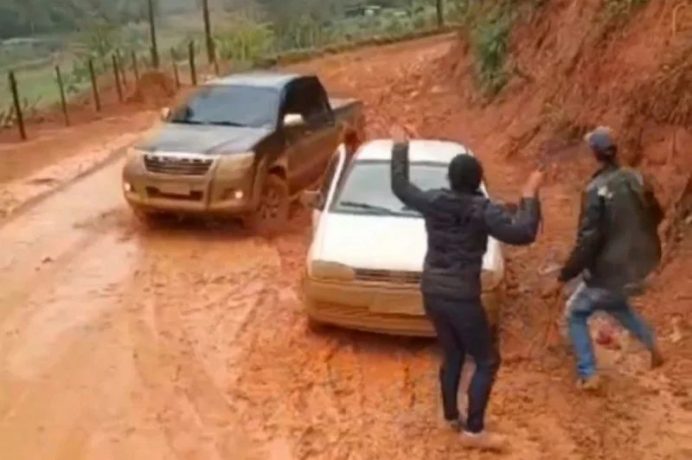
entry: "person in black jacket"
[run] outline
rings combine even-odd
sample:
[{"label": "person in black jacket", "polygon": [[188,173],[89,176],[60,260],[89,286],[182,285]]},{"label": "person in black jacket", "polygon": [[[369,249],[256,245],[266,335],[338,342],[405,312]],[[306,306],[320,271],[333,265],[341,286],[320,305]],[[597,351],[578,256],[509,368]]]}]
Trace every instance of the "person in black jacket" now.
[{"label": "person in black jacket", "polygon": [[[395,128],[391,131],[394,142],[391,166],[391,183],[394,194],[407,206],[421,213],[425,221],[428,243],[421,284],[426,313],[432,321],[444,354],[444,361],[440,371],[441,388],[445,419],[454,427],[464,428],[462,439],[466,445],[483,449],[502,450],[505,441],[498,435],[486,433],[484,423],[485,413],[495,376],[500,364],[499,352],[494,346],[488,321],[481,300],[481,269],[489,235],[508,244],[527,245],[535,241],[540,219],[540,207],[537,195],[543,173],[535,172],[527,184],[518,210],[513,213],[486,198],[480,189],[483,173],[480,163],[471,155],[460,153],[450,163],[448,174],[451,189],[421,190],[409,181],[408,139],[402,128]],[[462,421],[457,405],[457,396],[462,367],[467,353],[475,360],[476,368],[469,387],[467,419]]]},{"label": "person in black jacket", "polygon": [[617,159],[617,148],[609,128],[599,127],[584,137],[600,167],[591,179],[582,196],[582,205],[576,244],[559,275],[560,285],[580,275],[583,280],[567,304],[567,321],[571,340],[578,362],[579,386],[586,390],[597,390],[600,382],[596,374],[595,358],[588,326],[588,318],[595,312],[606,312],[617,320],[650,350],[652,367],[661,366],[663,359],[656,345],[653,330],[630,308],[629,297],[642,292],[645,280],[658,264],[661,256],[661,244],[656,230],[663,218],[663,212],[645,178],[637,171],[619,166]]}]

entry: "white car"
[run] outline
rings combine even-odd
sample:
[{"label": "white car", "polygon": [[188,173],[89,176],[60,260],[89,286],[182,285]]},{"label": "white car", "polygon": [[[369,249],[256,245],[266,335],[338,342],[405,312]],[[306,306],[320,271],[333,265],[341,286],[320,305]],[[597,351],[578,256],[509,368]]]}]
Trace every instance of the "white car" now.
[{"label": "white car", "polygon": [[[311,325],[323,323],[361,330],[400,335],[431,336],[435,333],[424,312],[420,290],[420,282],[427,242],[424,220],[416,211],[406,208],[391,190],[390,168],[392,145],[391,140],[375,140],[363,144],[350,160],[342,147],[337,152],[328,168],[321,190],[307,193],[304,199],[313,209],[313,238],[307,257],[302,296]],[[455,142],[432,140],[415,140],[410,143],[410,179],[423,190],[448,187],[447,174],[449,162],[459,153],[473,154],[463,146]],[[504,282],[504,261],[499,242],[490,237],[483,263],[483,300],[491,325],[496,325]]]}]

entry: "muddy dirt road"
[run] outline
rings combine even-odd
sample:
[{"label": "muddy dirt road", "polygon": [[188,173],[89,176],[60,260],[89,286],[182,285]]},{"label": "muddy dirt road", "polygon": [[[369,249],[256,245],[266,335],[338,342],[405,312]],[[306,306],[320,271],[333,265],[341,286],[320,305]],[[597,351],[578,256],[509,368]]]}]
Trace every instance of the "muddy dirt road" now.
[{"label": "muddy dirt road", "polygon": [[[334,330],[319,334],[307,332],[296,290],[307,240],[306,215],[299,212],[286,234],[272,242],[253,237],[232,226],[181,225],[146,231],[133,220],[120,195],[118,161],[77,182],[0,226],[0,451],[4,460],[133,459],[403,459],[496,458],[460,450],[456,438],[439,425],[436,346],[428,341],[386,338]],[[526,361],[517,351],[535,336],[542,322],[522,322],[520,313],[536,308],[537,268],[558,240],[567,242],[570,215],[546,223],[546,232],[561,232],[531,250],[513,251],[514,301],[506,322],[505,359],[490,412],[490,425],[510,435],[513,459],[659,459],[684,460],[692,458],[692,400],[689,393],[689,360],[657,373],[645,373],[646,356],[636,349],[631,353],[600,353],[609,384],[606,396],[588,399],[574,390],[570,358],[557,352]],[[320,72],[332,88],[352,92],[366,99],[373,134],[381,133],[393,114],[426,133],[455,133],[482,147],[484,131],[438,123],[454,101],[443,87],[430,90],[438,96],[418,100],[413,93],[425,84],[418,76],[422,68],[447,51],[451,40],[439,38],[322,60],[308,65]],[[509,195],[519,182],[521,167],[496,162],[488,155],[490,181],[500,195]],[[552,185],[545,209],[548,216],[562,215],[573,191],[567,184]],[[408,96],[421,110],[408,113],[399,106]],[[429,112],[428,104],[438,104],[440,110]]]}]

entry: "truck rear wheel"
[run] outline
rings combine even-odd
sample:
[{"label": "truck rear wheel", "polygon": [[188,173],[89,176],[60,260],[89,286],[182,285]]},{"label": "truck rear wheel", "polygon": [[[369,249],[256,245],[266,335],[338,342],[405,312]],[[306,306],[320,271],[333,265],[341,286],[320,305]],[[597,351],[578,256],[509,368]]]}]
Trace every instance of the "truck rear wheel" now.
[{"label": "truck rear wheel", "polygon": [[271,236],[283,230],[287,223],[289,215],[290,205],[290,198],[288,185],[284,179],[274,174],[269,174],[266,179],[262,190],[258,206],[254,213],[249,219],[249,225],[252,230],[257,233],[266,236]]}]

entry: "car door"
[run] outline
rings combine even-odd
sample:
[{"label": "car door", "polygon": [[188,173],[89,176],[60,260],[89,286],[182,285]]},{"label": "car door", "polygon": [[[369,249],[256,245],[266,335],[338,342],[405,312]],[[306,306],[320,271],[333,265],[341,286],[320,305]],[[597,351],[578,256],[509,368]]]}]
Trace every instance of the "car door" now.
[{"label": "car door", "polygon": [[286,99],[284,114],[284,120],[289,118],[301,121],[284,129],[288,145],[288,159],[291,187],[294,192],[304,189],[316,184],[320,180],[331,157],[338,145],[339,137],[339,129],[336,123],[324,90],[318,80],[312,77],[308,77],[298,80],[290,85]]},{"label": "car door", "polygon": [[310,96],[311,102],[307,108],[306,118],[310,131],[310,145],[311,151],[306,153],[307,180],[311,184],[322,178],[326,167],[340,143],[341,129],[335,118],[326,92],[317,78],[311,77],[307,83],[307,92]]},{"label": "car door", "polygon": [[287,160],[287,173],[290,191],[294,194],[305,188],[308,180],[308,165],[305,161],[306,152],[311,151],[311,141],[310,130],[305,119],[305,82],[303,78],[293,82],[287,86],[281,112],[281,128],[285,143],[285,149]]},{"label": "car door", "polygon": [[346,168],[347,153],[345,147],[342,143],[333,154],[325,170],[319,189],[319,203],[313,208],[312,217],[312,224],[313,232],[315,232],[320,224],[321,219],[323,215],[329,208],[335,196],[342,177]]}]

